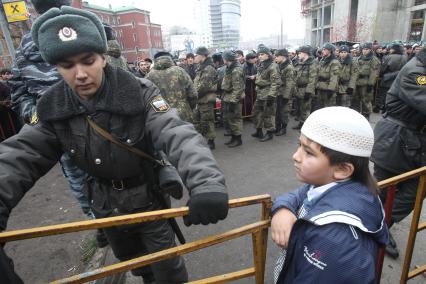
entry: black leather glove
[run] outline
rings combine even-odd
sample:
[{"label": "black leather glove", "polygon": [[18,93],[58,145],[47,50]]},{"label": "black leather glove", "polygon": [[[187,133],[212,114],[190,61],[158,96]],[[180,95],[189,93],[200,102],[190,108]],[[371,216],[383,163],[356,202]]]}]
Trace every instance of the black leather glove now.
[{"label": "black leather glove", "polygon": [[372,85],[368,85],[367,88],[367,92],[369,92],[369,93],[373,91],[373,86]]},{"label": "black leather glove", "polygon": [[305,93],[303,99],[305,100],[309,100],[311,98],[312,94],[310,93]]},{"label": "black leather glove", "polygon": [[354,89],[352,88],[347,88],[346,92],[348,96],[349,95],[353,95],[353,93]]},{"label": "black leather glove", "polygon": [[184,223],[187,227],[193,224],[197,225],[200,224],[207,225],[211,223],[215,224],[220,220],[226,219],[228,212],[229,207],[228,204],[228,194],[219,192],[205,192],[191,196],[189,201],[187,205],[189,208],[189,215],[184,216]]},{"label": "black leather glove", "polygon": [[228,106],[228,111],[232,113],[234,113],[236,109],[236,103],[229,103]]}]

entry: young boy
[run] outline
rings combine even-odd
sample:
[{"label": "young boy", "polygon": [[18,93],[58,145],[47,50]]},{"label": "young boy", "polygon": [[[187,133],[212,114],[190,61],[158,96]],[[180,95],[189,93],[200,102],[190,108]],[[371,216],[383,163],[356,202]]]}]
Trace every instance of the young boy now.
[{"label": "young boy", "polygon": [[305,184],[296,191],[279,197],[274,202],[272,210],[272,240],[283,249],[274,272],[275,283],[376,283],[375,271],[378,248],[388,243],[389,233],[385,222],[383,209],[377,194],[377,185],[368,168],[369,160],[374,141],[373,132],[369,123],[360,113],[345,107],[328,107],[316,111],[309,116],[301,130],[300,145],[293,157],[297,178]]}]

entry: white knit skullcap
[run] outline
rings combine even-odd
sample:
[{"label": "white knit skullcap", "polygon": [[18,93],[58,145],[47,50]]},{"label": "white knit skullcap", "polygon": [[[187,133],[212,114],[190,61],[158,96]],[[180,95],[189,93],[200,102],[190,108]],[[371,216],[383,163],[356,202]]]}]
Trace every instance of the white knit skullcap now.
[{"label": "white knit skullcap", "polygon": [[311,140],[323,146],[333,150],[354,156],[365,157],[370,157],[374,142],[374,133],[367,119],[356,111],[346,107],[326,107],[318,110],[312,113],[306,120],[301,129],[302,134]]}]

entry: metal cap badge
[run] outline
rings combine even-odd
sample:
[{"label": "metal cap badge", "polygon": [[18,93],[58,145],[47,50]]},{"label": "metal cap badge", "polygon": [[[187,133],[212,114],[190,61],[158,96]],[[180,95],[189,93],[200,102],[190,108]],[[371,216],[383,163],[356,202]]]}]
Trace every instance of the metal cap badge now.
[{"label": "metal cap badge", "polygon": [[75,30],[69,27],[63,27],[59,32],[58,34],[59,38],[63,41],[69,41],[77,39],[77,34]]}]

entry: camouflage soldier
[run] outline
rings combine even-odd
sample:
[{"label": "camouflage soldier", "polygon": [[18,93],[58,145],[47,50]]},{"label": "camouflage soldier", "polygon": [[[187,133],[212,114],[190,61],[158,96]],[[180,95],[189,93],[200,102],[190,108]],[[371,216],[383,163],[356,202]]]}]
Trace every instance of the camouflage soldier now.
[{"label": "camouflage soldier", "polygon": [[227,122],[231,133],[231,139],[224,144],[232,148],[242,145],[241,135],[242,131],[242,105],[241,103],[244,96],[245,84],[245,77],[243,69],[237,61],[235,53],[231,51],[226,51],[223,55],[224,62],[226,66],[225,75],[222,82],[224,109],[224,118]]},{"label": "camouflage soldier", "polygon": [[[260,139],[261,143],[272,139],[275,130],[273,118],[275,113],[276,101],[278,90],[281,84],[281,80],[278,65],[273,61],[270,49],[263,45],[260,45],[258,49],[258,56],[260,64],[258,68],[258,72],[256,76],[256,82],[255,80],[257,97],[254,106],[253,114],[256,131],[252,136]],[[266,131],[266,135],[263,135],[263,127]]]},{"label": "camouflage soldier", "polygon": [[355,93],[351,101],[351,107],[358,111],[368,119],[372,110],[372,105],[374,88],[379,74],[380,62],[374,55],[372,51],[372,43],[365,43],[362,47],[362,55],[358,58],[357,62],[359,70],[359,76],[357,80]]},{"label": "camouflage soldier", "polygon": [[215,148],[214,138],[216,137],[214,115],[214,109],[216,100],[217,82],[217,75],[212,59],[208,57],[209,53],[206,47],[199,47],[196,51],[195,63],[198,64],[194,81],[194,85],[198,95],[197,107],[195,111],[195,119],[197,130],[208,140],[208,144],[211,150]]},{"label": "camouflage soldier", "polygon": [[107,42],[108,46],[107,56],[107,61],[110,65],[121,68],[124,70],[129,71],[126,60],[121,54],[121,48],[117,40],[113,39],[115,40],[110,40]]},{"label": "camouflage soldier", "polygon": [[296,94],[297,100],[297,104],[299,107],[299,117],[298,115],[299,124],[292,129],[301,129],[304,122],[310,113],[311,107],[311,101],[315,94],[315,89],[317,81],[319,67],[317,62],[312,55],[312,48],[309,46],[303,46],[299,48],[299,54],[298,52],[299,59],[295,67],[296,75],[296,84],[297,90]]},{"label": "camouflage soldier", "polygon": [[287,49],[280,49],[275,52],[275,61],[279,66],[281,77],[282,85],[280,86],[277,98],[276,125],[276,131],[275,135],[280,136],[286,134],[286,129],[289,119],[289,101],[292,95],[294,89],[295,83],[295,75],[294,68],[291,63]]},{"label": "camouflage soldier", "polygon": [[338,93],[336,99],[336,105],[341,106],[350,107],[350,101],[348,97],[349,96],[351,97],[353,94],[358,76],[358,68],[356,62],[354,62],[348,46],[344,45],[340,47],[339,57],[341,65],[340,76],[339,80]]},{"label": "camouflage soldier", "polygon": [[151,80],[160,90],[163,96],[172,108],[176,108],[181,119],[192,123],[193,119],[192,111],[195,107],[196,103],[196,92],[193,83],[189,76],[181,67],[175,66],[170,53],[166,52],[158,52],[154,57],[154,68],[147,74],[146,79]]},{"label": "camouflage soldier", "polygon": [[317,86],[317,93],[318,101],[317,108],[319,109],[324,107],[335,106],[336,102],[336,94],[338,86],[339,75],[341,66],[339,61],[335,56],[335,46],[327,42],[323,47],[322,52],[322,58],[320,61],[319,66]]}]

